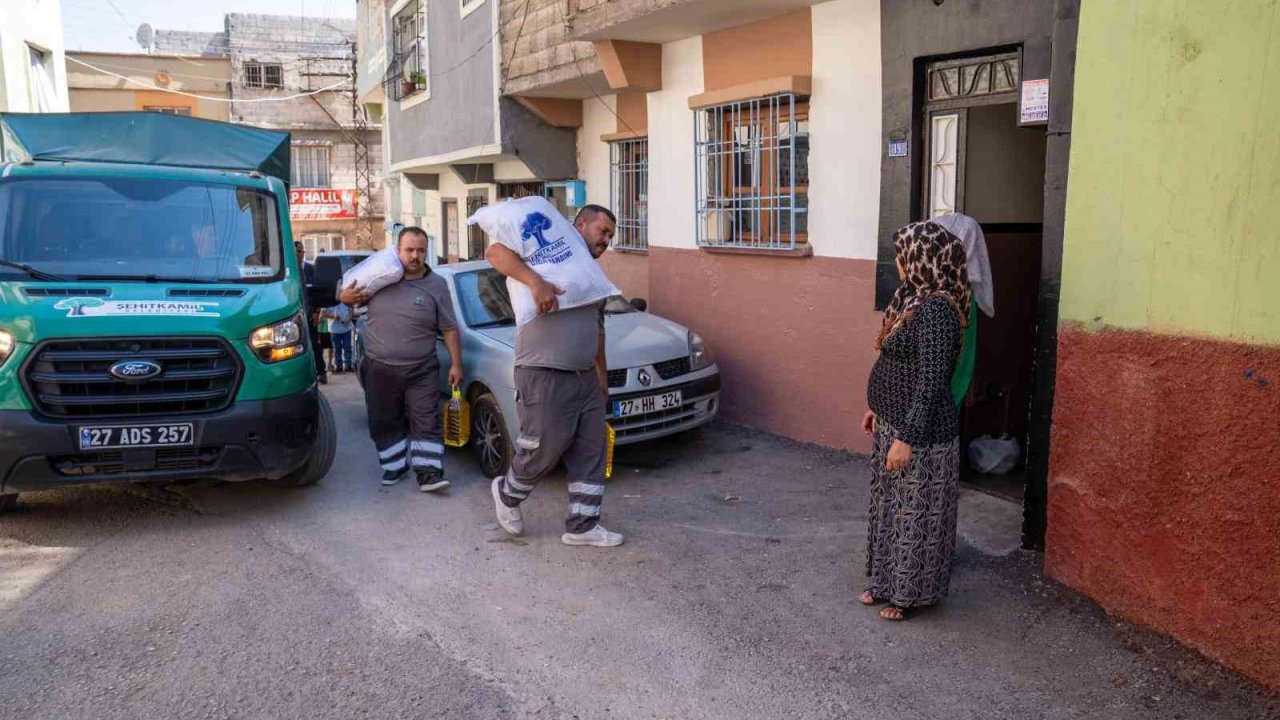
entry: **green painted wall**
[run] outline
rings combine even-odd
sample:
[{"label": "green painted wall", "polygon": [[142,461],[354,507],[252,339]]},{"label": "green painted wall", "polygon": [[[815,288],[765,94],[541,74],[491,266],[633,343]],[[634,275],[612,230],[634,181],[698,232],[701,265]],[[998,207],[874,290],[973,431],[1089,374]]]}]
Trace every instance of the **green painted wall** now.
[{"label": "green painted wall", "polygon": [[1075,82],[1072,150],[1060,312],[1063,320],[1158,332],[1210,336],[1266,344],[1280,343],[1280,0],[1090,0],[1082,6]]}]

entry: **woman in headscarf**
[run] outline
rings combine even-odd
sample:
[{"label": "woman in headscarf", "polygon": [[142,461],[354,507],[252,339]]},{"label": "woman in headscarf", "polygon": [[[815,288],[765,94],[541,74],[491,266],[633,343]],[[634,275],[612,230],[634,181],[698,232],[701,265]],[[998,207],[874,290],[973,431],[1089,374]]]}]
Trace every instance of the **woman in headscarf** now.
[{"label": "woman in headscarf", "polygon": [[874,435],[867,563],[869,586],[859,599],[864,605],[890,604],[879,612],[887,620],[904,620],[912,609],[934,604],[947,594],[956,533],[959,468],[958,414],[950,389],[964,331],[969,323],[971,300],[965,249],[958,238],[935,222],[923,221],[903,227],[895,236],[896,260],[902,282],[889,303],[875,344],[881,354],[871,373],[868,389],[869,411],[863,419],[863,431]]}]

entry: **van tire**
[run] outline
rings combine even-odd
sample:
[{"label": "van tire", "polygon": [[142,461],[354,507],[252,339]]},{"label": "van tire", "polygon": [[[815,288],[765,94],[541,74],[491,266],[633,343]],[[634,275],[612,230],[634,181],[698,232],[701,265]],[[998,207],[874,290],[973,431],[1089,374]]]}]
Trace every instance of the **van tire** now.
[{"label": "van tire", "polygon": [[0,494],[0,513],[4,513],[14,509],[16,507],[19,496],[19,493],[9,493],[5,494]]},{"label": "van tire", "polygon": [[320,394],[318,399],[319,403],[318,424],[316,441],[309,459],[303,466],[289,474],[277,479],[267,479],[265,483],[280,487],[300,487],[312,485],[320,481],[329,471],[335,458],[337,445],[336,428],[333,414],[329,403],[324,395]]},{"label": "van tire", "polygon": [[472,425],[471,442],[477,461],[486,477],[494,477],[505,474],[510,466],[513,452],[513,444],[508,435],[506,423],[498,403],[492,394],[486,392],[473,400],[471,411]]}]

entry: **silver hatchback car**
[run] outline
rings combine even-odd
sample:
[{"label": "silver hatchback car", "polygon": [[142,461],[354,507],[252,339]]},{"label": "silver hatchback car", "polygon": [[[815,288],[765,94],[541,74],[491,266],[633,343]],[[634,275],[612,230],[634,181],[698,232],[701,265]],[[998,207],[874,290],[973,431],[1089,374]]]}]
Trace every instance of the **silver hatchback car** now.
[{"label": "silver hatchback car", "polygon": [[[619,296],[606,301],[606,342],[610,405],[608,415],[619,445],[661,438],[708,424],[718,412],[721,386],[720,373],[707,346],[697,334],[672,321],[642,311],[643,301],[630,302]],[[486,262],[474,262],[433,268],[449,285],[460,329],[466,379],[465,397],[472,403],[472,446],[484,473],[491,477],[506,472],[518,432],[514,385],[514,346],[516,329],[505,278]],[[438,350],[442,366],[449,367],[448,351],[440,340]]]}]

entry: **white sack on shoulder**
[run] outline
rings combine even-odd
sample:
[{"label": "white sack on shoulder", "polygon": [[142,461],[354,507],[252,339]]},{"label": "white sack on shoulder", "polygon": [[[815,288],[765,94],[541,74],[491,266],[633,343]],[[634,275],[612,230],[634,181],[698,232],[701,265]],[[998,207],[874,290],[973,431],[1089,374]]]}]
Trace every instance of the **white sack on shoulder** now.
[{"label": "white sack on shoulder", "polygon": [[[519,255],[525,263],[545,280],[565,291],[557,297],[560,309],[570,309],[594,303],[620,293],[590,253],[585,241],[571,223],[544,197],[533,196],[509,201],[483,208],[468,219],[468,225],[479,225],[491,238]],[[506,282],[518,325],[524,325],[538,314],[531,290],[521,282],[508,278]]]},{"label": "white sack on shoulder", "polygon": [[398,254],[398,248],[393,245],[371,255],[350,269],[343,275],[339,291],[348,288],[354,282],[358,288],[363,288],[371,297],[382,289],[398,282],[403,278],[404,270]]}]

